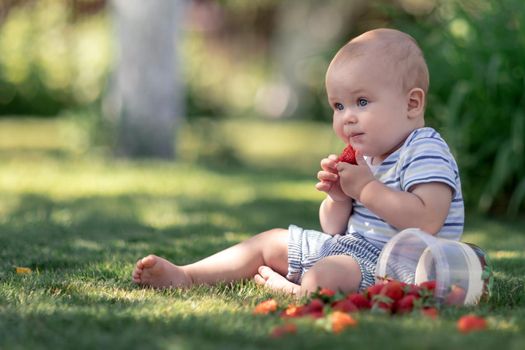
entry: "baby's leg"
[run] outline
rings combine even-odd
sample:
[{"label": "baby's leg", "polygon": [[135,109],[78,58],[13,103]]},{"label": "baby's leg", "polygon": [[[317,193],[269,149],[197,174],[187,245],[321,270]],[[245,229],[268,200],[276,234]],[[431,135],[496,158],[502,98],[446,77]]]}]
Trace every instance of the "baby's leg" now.
[{"label": "baby's leg", "polygon": [[187,275],[183,268],[175,265],[169,261],[160,257],[153,255],[150,255],[138,260],[132,275],[133,282],[143,285],[151,286],[156,288],[175,287],[183,287],[191,285],[191,277]]},{"label": "baby's leg", "polygon": [[320,260],[311,267],[304,275],[300,285],[295,284],[286,279],[282,274],[277,273],[267,266],[261,266],[259,269],[259,274],[254,278],[257,283],[265,286],[271,289],[287,292],[300,296],[306,295],[317,290],[320,287],[327,288],[336,291],[341,291],[345,293],[357,291],[361,281],[361,271],[359,265],[352,257],[343,255],[329,256]]},{"label": "baby's leg", "polygon": [[302,279],[301,286],[301,290],[302,294],[307,294],[315,291],[319,287],[327,288],[336,291],[341,291],[345,293],[353,292],[357,291],[361,282],[361,270],[359,265],[354,258],[346,255],[336,255],[334,256],[328,256],[315,263],[312,268],[305,273]]},{"label": "baby's leg", "polygon": [[228,282],[252,277],[256,274],[259,267],[263,265],[269,266],[278,273],[285,275],[288,269],[288,231],[284,229],[273,229],[259,234],[249,239],[190,265],[182,266],[177,266],[162,258],[150,255],[138,261],[133,274],[133,281],[138,284],[152,286],[157,288],[182,287],[188,287],[194,284],[213,284],[219,282]]}]

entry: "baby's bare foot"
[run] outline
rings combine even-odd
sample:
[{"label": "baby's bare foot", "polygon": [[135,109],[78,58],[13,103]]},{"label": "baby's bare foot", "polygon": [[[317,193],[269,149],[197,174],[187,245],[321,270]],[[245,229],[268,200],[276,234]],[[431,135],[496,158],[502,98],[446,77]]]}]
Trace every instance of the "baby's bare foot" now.
[{"label": "baby's bare foot", "polygon": [[258,274],[254,275],[254,280],[256,283],[277,291],[283,291],[287,293],[296,294],[300,291],[300,286],[291,282],[283,276],[276,272],[268,266],[260,266],[258,270]]},{"label": "baby's bare foot", "polygon": [[141,285],[150,286],[157,288],[181,288],[188,287],[192,285],[191,277],[180,267],[173,264],[167,260],[154,255],[149,255],[137,261],[132,277],[133,282]]}]

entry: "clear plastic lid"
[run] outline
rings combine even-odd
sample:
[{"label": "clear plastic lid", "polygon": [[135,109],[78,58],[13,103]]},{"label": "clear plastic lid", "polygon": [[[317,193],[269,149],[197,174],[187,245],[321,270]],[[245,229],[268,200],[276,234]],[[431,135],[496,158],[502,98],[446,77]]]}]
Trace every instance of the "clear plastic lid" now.
[{"label": "clear plastic lid", "polygon": [[418,229],[406,229],[395,236],[383,247],[376,270],[376,276],[378,280],[388,278],[411,284],[420,284],[426,281],[436,281],[435,297],[441,302],[454,305],[473,304],[477,303],[483,294],[485,289],[486,255],[478,247],[460,242],[437,238]]}]

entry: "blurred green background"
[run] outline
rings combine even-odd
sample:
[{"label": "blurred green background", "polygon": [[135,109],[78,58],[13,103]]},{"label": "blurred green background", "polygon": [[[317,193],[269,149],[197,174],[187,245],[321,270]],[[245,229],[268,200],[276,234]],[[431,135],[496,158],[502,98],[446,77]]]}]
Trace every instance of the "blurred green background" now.
[{"label": "blurred green background", "polygon": [[[298,160],[303,152],[337,151],[341,146],[335,142],[318,146],[313,142],[302,143],[291,137],[297,125],[314,139],[319,130],[325,140],[329,138],[330,111],[325,100],[324,72],[333,54],[350,38],[368,29],[386,26],[406,31],[417,39],[426,55],[431,75],[431,83],[427,113],[427,124],[438,129],[449,143],[459,162],[468,209],[486,214],[516,216],[524,214],[525,184],[524,144],[525,134],[525,5],[522,0],[392,0],[356,1],[195,0],[187,2],[181,26],[184,34],[178,44],[183,70],[185,109],[184,120],[177,134],[177,154],[180,161],[214,162],[224,166],[245,166],[256,157],[258,147],[282,147],[297,153]],[[0,0],[0,119],[0,147],[16,149],[17,144],[39,143],[39,134],[67,145],[80,156],[110,155],[112,131],[104,117],[105,98],[115,61],[115,33],[111,2],[104,0]],[[268,143],[253,130],[268,130],[278,135]],[[301,171],[315,173],[317,165],[306,162]],[[237,145],[228,135],[234,135]],[[266,161],[279,161],[278,157]]]}]

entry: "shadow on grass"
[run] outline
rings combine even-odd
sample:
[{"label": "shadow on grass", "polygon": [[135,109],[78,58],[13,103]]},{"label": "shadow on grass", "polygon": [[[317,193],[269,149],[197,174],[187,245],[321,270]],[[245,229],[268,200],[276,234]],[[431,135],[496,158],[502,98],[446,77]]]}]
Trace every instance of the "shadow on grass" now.
[{"label": "shadow on grass", "polygon": [[[181,264],[188,263],[225,248],[259,232],[276,227],[286,227],[291,223],[310,228],[318,228],[318,202],[277,198],[260,198],[238,205],[227,204],[220,200],[211,198],[203,200],[186,195],[158,197],[154,195],[137,193],[128,195],[82,198],[71,200],[58,200],[35,194],[28,194],[17,197],[18,204],[9,214],[9,218],[0,223],[1,266],[9,267],[22,265],[40,269],[77,268],[94,261],[122,259],[134,261],[145,254],[154,253],[172,259]],[[522,223],[496,222],[474,217],[466,228],[466,238],[486,250],[502,250],[509,253],[521,254],[525,239],[521,231]],[[172,207],[178,214],[168,225],[152,226],[144,217],[144,209],[159,201],[163,202],[163,210],[170,211]],[[497,272],[525,275],[523,254],[512,257],[495,257],[494,261]]]},{"label": "shadow on grass", "polygon": [[62,201],[35,194],[17,197],[18,205],[10,211],[8,218],[0,223],[1,266],[9,269],[15,266],[27,266],[38,270],[77,269],[94,262],[122,260],[132,263],[138,258],[150,253],[160,254],[181,264],[188,263],[225,248],[249,236],[274,227],[286,227],[291,223],[315,226],[317,219],[317,205],[313,202],[270,198],[261,198],[238,206],[225,204],[219,200],[200,200],[185,195],[161,198],[164,208],[177,208],[178,216],[168,225],[157,227],[148,224],[144,217],[144,209],[159,199],[155,196],[144,194],[125,195],[110,197],[93,197]]},{"label": "shadow on grass", "polygon": [[[43,272],[80,273],[87,279],[109,279],[129,281],[129,274],[137,258],[152,253],[163,256],[179,264],[189,263],[223,249],[259,232],[276,227],[287,227],[291,222],[308,228],[318,228],[318,203],[287,198],[257,196],[254,200],[239,205],[229,204],[219,199],[211,198],[206,199],[194,198],[187,194],[165,196],[141,193],[113,196],[98,196],[66,200],[55,199],[39,194],[14,195],[13,199],[17,204],[11,209],[7,218],[0,222],[0,279],[13,271],[15,266],[26,266]],[[522,229],[525,225],[523,221],[510,222],[491,220],[470,215],[466,228],[465,239],[492,253],[503,252],[502,256],[494,255],[493,260],[496,279],[494,296],[491,301],[492,306],[525,305],[525,298],[518,292],[524,288],[525,258],[523,251],[525,236]],[[223,169],[217,171],[223,175],[239,175],[256,178],[259,185],[278,180],[306,180],[301,176],[290,177],[282,173],[254,174],[258,170],[248,169],[239,170]],[[146,219],[143,211],[160,202],[165,212],[177,211],[177,217],[165,225],[155,225]]]},{"label": "shadow on grass", "polygon": [[[10,329],[9,334],[5,334],[1,342],[6,348],[14,348],[22,342],[26,348],[39,349],[44,343],[46,348],[67,348],[73,346],[77,349],[133,349],[137,348],[152,349],[174,348],[179,349],[206,349],[231,348],[233,343],[238,348],[249,348],[255,341],[260,346],[271,344],[271,340],[261,330],[261,325],[256,322],[248,322],[249,315],[233,315],[226,313],[219,315],[213,313],[203,316],[186,316],[166,315],[162,317],[147,315],[126,315],[124,310],[118,308],[111,314],[97,314],[95,308],[82,308],[68,307],[68,310],[55,310],[52,314],[38,313],[28,313],[21,315],[16,312],[3,312],[0,329]],[[6,324],[18,325],[7,327]],[[86,335],[86,329],[91,331]]]}]

